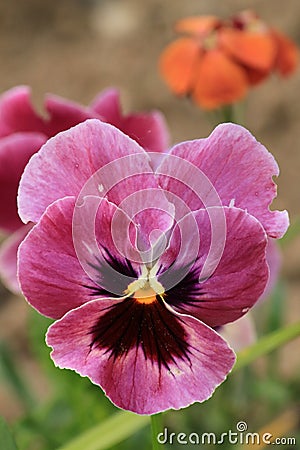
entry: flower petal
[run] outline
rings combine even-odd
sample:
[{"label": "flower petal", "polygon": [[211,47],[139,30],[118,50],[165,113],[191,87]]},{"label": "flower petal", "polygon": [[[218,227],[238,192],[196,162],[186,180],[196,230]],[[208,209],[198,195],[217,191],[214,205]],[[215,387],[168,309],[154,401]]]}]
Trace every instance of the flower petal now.
[{"label": "flower petal", "polygon": [[[162,173],[159,178],[162,188],[179,196],[194,210],[201,208],[205,199],[207,206],[215,206],[210,202],[211,190],[207,191],[207,182],[203,188],[204,176],[208,178],[212,186],[218,194],[223,205],[228,205],[232,203],[237,207],[246,210],[260,221],[270,237],[281,238],[287,230],[289,222],[287,211],[270,211],[269,207],[276,195],[276,186],[271,177],[279,175],[279,168],[274,158],[263,145],[256,141],[249,131],[239,125],[231,124],[220,124],[207,139],[184,142],[174,147],[157,170],[158,174]],[[192,166],[186,174],[187,161],[195,166],[195,176],[191,175]],[[202,191],[203,195],[202,202],[198,193]],[[198,192],[197,197],[189,187]],[[183,179],[185,186],[178,181]]]},{"label": "flower petal", "polygon": [[169,142],[169,134],[165,120],[163,116],[160,112],[154,111],[147,113],[134,113],[127,115],[122,115],[120,101],[120,95],[117,89],[110,88],[101,93],[91,104],[91,108],[98,113],[102,117],[104,121],[109,123],[115,126],[136,141],[146,150],[156,152],[162,152],[167,149]]},{"label": "flower petal", "polygon": [[168,149],[169,141],[169,134],[164,116],[158,111],[153,111],[149,113],[132,114],[124,117],[122,126],[120,128],[123,132],[139,143],[145,150],[155,152],[163,152]]},{"label": "flower petal", "polygon": [[294,72],[298,64],[299,60],[299,52],[297,46],[288,37],[276,30],[272,30],[271,34],[275,42],[277,47],[277,51],[275,63],[276,68],[283,77],[287,77]]},{"label": "flower petal", "polygon": [[44,120],[35,111],[32,105],[30,97],[31,91],[27,86],[17,86],[5,92],[0,98],[0,137],[7,136],[16,132],[39,132],[47,135]]},{"label": "flower petal", "polygon": [[157,183],[154,177],[149,163],[150,158],[138,144],[113,126],[95,119],[91,119],[67,131],[60,133],[50,140],[43,146],[38,154],[33,156],[26,168],[20,183],[19,196],[19,214],[24,222],[30,221],[37,222],[47,206],[56,200],[68,196],[77,196],[86,183],[89,190],[85,195],[91,195],[100,194],[104,196],[111,189],[109,193],[109,199],[117,204],[123,199],[143,186],[148,187],[157,187]]},{"label": "flower petal", "polygon": [[272,69],[276,54],[276,48],[273,40],[271,36],[268,32],[256,32],[234,29],[227,27],[220,31],[220,38],[221,44],[229,54],[234,57],[237,61],[252,68],[264,71],[271,71]]},{"label": "flower petal", "polygon": [[195,80],[192,91],[193,100],[203,108],[208,109],[214,109],[224,105],[236,102],[246,95],[248,88],[247,78],[244,69],[237,64],[224,53],[218,49],[216,49],[205,53],[202,58],[194,69],[195,73]]},{"label": "flower petal", "polygon": [[193,87],[195,75],[195,70],[198,59],[201,59],[202,55],[202,48],[196,40],[189,38],[181,38],[168,45],[161,55],[159,62],[159,68],[162,76],[173,92],[179,95],[188,95],[191,91]]},{"label": "flower petal", "polygon": [[[259,298],[265,289],[269,274],[265,256],[267,241],[266,235],[260,223],[252,216],[240,209],[224,207],[226,222],[223,239],[220,233],[217,211],[224,208],[213,208],[206,210],[199,210],[193,214],[197,222],[199,235],[190,234],[190,243],[186,243],[187,248],[191,248],[198,238],[199,245],[197,261],[191,261],[190,269],[184,278],[166,292],[165,301],[179,312],[192,315],[212,327],[220,326],[237,319],[247,312]],[[158,277],[164,287],[177,276],[176,272],[182,270],[183,263],[176,260],[167,277],[164,273]],[[186,264],[190,262],[186,259]]]},{"label": "flower petal", "polygon": [[178,33],[185,33],[194,36],[198,37],[202,37],[206,35],[216,29],[221,23],[220,19],[215,16],[198,16],[189,17],[179,20],[175,25],[175,31]]},{"label": "flower petal", "polygon": [[39,133],[24,132],[22,133],[15,133],[9,136],[0,138],[0,189],[1,193],[0,216],[0,228],[8,232],[12,232],[18,229],[22,224],[17,212],[17,192],[20,179],[25,166],[32,155],[37,152],[47,137]]},{"label": "flower petal", "polygon": [[26,236],[29,231],[32,227],[32,224],[27,224],[22,226],[5,240],[2,244],[0,248],[0,275],[3,282],[7,287],[8,289],[17,294],[21,292],[19,284],[17,277],[17,251],[19,246]]},{"label": "flower petal", "polygon": [[245,67],[245,73],[246,71],[248,81],[251,86],[255,86],[259,84],[265,80],[269,75],[269,72],[267,71],[262,71],[248,67]]},{"label": "flower petal", "polygon": [[100,115],[95,111],[90,108],[81,105],[71,101],[55,95],[47,94],[45,101],[45,108],[48,113],[48,117],[45,121],[45,124],[47,127],[48,136],[50,137],[55,135],[59,132],[66,130],[88,119],[96,118],[97,119],[102,119]]},{"label": "flower petal", "polygon": [[[58,200],[48,207],[38,223],[32,230],[20,247],[19,254],[19,278],[22,290],[29,303],[43,314],[55,318],[60,317],[69,310],[77,307],[94,297],[113,296],[120,297],[124,296],[129,284],[136,280],[140,274],[140,268],[144,260],[135,245],[138,225],[138,219],[136,225],[125,212],[104,198],[86,196],[82,202],[76,202],[74,198],[68,197]],[[149,218],[148,223],[153,225],[151,212],[147,211]],[[167,223],[158,223],[157,227],[163,230]],[[143,230],[148,231],[146,219],[145,224]],[[165,216],[159,210],[157,215]]]},{"label": "flower petal", "polygon": [[118,90],[114,88],[108,88],[96,96],[94,100],[90,103],[90,108],[100,115],[104,121],[109,123],[115,126],[120,129],[122,122],[122,117],[120,101],[120,95]]},{"label": "flower petal", "polygon": [[78,260],[75,250],[72,235],[72,220],[75,202],[75,198],[64,198],[56,202],[47,209],[39,222],[30,232],[20,246],[18,256],[19,266],[18,275],[22,291],[30,304],[42,314],[57,319],[71,309],[91,300],[93,293],[100,287],[86,273]]},{"label": "flower petal", "polygon": [[217,333],[194,318],[176,314],[157,301],[150,305],[140,304],[131,299],[114,302],[104,299],[90,302],[77,309],[70,312],[49,328],[47,335],[47,344],[53,348],[52,357],[56,365],[62,368],[71,368],[83,376],[87,376],[96,384],[100,385],[112,402],[121,408],[140,414],[152,414],[172,408],[177,409],[188,406],[196,401],[203,401],[210,397],[217,386],[222,383],[233,365],[235,358],[232,351]]}]

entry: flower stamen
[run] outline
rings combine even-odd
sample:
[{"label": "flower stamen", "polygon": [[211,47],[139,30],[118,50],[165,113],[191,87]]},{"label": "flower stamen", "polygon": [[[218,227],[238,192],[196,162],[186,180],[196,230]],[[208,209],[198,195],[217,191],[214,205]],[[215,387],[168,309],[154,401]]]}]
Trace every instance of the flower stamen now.
[{"label": "flower stamen", "polygon": [[164,293],[164,288],[153,273],[153,268],[149,269],[144,266],[142,269],[142,274],[140,278],[129,284],[125,292],[126,296],[132,296],[137,302],[145,304],[150,304],[157,300],[157,295],[162,296]]},{"label": "flower stamen", "polygon": [[133,296],[136,301],[140,303],[147,304],[151,304],[157,300],[156,296],[156,292],[149,286],[150,287],[143,288],[136,291]]}]

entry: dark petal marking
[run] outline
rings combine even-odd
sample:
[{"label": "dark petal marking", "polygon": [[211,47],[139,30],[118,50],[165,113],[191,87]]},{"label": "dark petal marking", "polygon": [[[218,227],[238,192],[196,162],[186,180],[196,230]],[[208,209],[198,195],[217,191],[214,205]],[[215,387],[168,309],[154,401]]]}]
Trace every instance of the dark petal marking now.
[{"label": "dark petal marking", "polygon": [[[180,282],[170,289],[165,293],[165,301],[172,306],[175,307],[183,303],[186,305],[189,304],[193,304],[201,302],[201,297],[206,293],[202,290],[203,286],[199,282],[199,270],[195,264]],[[186,265],[183,269],[175,269],[173,273],[169,276],[174,276],[175,280],[179,273],[185,271],[187,267]]]},{"label": "dark petal marking", "polygon": [[84,285],[86,288],[91,290],[91,296],[95,297],[106,296],[118,298],[124,295],[124,292],[127,288],[129,283],[137,279],[138,275],[135,271],[130,261],[126,258],[119,260],[112,256],[107,249],[103,249],[102,255],[104,259],[104,261],[95,256],[96,263],[89,263],[90,267],[94,268],[97,272],[97,277],[96,282],[98,286],[94,286]]},{"label": "dark petal marking", "polygon": [[190,361],[189,356],[189,345],[186,339],[186,333],[181,323],[181,319],[170,312],[158,296],[153,303],[149,304],[140,303],[133,298],[127,298],[122,302],[110,307],[101,319],[91,327],[90,332],[92,338],[90,348],[94,346],[104,348],[109,355],[116,360],[120,357],[125,356],[131,349],[141,347],[146,360],[148,359],[153,363],[157,363],[160,369],[164,367],[170,370],[169,364],[172,363],[176,364],[176,359],[186,360]]}]

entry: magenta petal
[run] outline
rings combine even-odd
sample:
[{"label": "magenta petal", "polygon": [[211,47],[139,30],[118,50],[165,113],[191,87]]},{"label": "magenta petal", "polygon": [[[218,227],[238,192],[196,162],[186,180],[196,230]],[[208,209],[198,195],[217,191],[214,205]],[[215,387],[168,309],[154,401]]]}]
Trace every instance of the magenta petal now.
[{"label": "magenta petal", "polygon": [[153,111],[149,113],[132,114],[125,117],[121,130],[137,141],[140,145],[148,151],[155,152],[163,152],[167,150],[169,143],[169,134],[164,116],[158,111]]},{"label": "magenta petal", "polygon": [[3,282],[11,291],[18,294],[21,292],[19,284],[17,277],[17,254],[18,248],[20,244],[24,239],[28,232],[32,228],[32,224],[22,226],[8,238],[5,241],[0,248],[0,275]]},{"label": "magenta petal", "polygon": [[[176,178],[181,179],[183,170],[182,159],[191,163],[206,176],[207,176],[220,197],[223,205],[233,205],[249,212],[261,222],[270,237],[279,238],[285,233],[289,223],[287,211],[270,211],[269,207],[276,194],[276,186],[271,177],[279,175],[279,168],[273,156],[243,127],[233,124],[220,124],[207,139],[196,140],[179,144],[172,149],[171,155],[179,157],[177,161],[173,158],[165,158],[157,172],[172,173]],[[160,176],[160,182],[163,188],[176,193],[187,202],[189,206],[196,210],[202,207],[202,202],[194,193],[173,179]],[[194,183],[198,180],[190,180]]]},{"label": "magenta petal", "polygon": [[143,264],[157,259],[164,250],[167,243],[167,237],[173,223],[173,205],[168,203],[160,189],[146,189],[134,193],[122,201],[118,207],[110,202],[105,198],[94,196],[79,197],[76,203],[73,219],[73,237],[77,253],[81,258],[89,253],[97,254],[97,245],[96,238],[103,248],[107,249],[112,257],[130,261],[134,266],[137,262],[139,268]]},{"label": "magenta petal", "polygon": [[[129,284],[137,278],[140,272],[140,264],[135,263],[141,263],[140,254],[135,246],[136,236],[136,227],[134,222],[120,209],[106,199],[94,197],[85,197],[83,203],[76,203],[73,215],[67,220],[72,220],[72,226],[73,242],[77,257],[83,269],[90,278],[107,290],[106,295],[113,296],[122,297]],[[92,295],[99,293],[99,288],[95,289],[90,287]]]},{"label": "magenta petal", "polygon": [[[133,221],[136,225],[137,229],[135,246],[141,253],[141,260],[139,257],[139,262],[147,262],[151,263],[159,257],[167,245],[168,234],[173,224],[173,220],[175,213],[173,205],[167,201],[163,191],[159,188],[155,188],[145,189],[144,187],[148,177],[145,177],[145,182],[138,188],[141,188],[124,199],[119,205]],[[122,240],[128,239],[129,233],[122,232]]]},{"label": "magenta petal", "polygon": [[[122,354],[122,341],[117,348],[108,348],[109,340],[104,346],[93,338],[93,329],[99,325],[105,334],[98,338],[104,342],[110,337],[112,344],[116,344],[116,337],[103,327],[102,320],[105,324],[107,312],[120,307],[121,302],[102,299],[90,302],[70,312],[50,327],[47,334],[47,344],[53,348],[52,357],[57,366],[74,370],[83,376],[87,376],[96,384],[100,385],[112,402],[121,408],[140,414],[152,414],[169,409],[180,409],[197,401],[201,402],[209,398],[217,386],[224,381],[235,360],[234,354],[225,341],[214,331],[196,319],[188,316],[179,315],[161,305],[160,313],[167,323],[157,322],[148,327],[140,323],[132,324],[123,337],[125,346],[129,336],[133,338],[132,345]],[[168,356],[167,350],[170,328],[179,326],[184,336],[187,354]],[[134,345],[134,336],[138,336],[140,331],[144,340]],[[162,363],[157,352],[169,359],[166,365]],[[116,319],[122,323],[122,317]],[[181,338],[174,336],[174,341]]]},{"label": "magenta petal", "polygon": [[0,138],[16,132],[40,132],[46,134],[46,129],[44,121],[35,111],[32,105],[30,96],[31,92],[27,86],[18,86],[6,91],[0,98]]},{"label": "magenta petal", "polygon": [[[198,226],[198,237],[191,233],[190,242],[185,245],[191,249],[195,242],[200,242],[196,261],[185,278],[171,289],[167,290],[165,300],[173,307],[180,312],[192,315],[212,327],[220,326],[237,319],[247,312],[254,304],[264,291],[269,275],[268,267],[266,261],[266,251],[267,239],[266,234],[259,221],[241,209],[224,207],[226,225],[224,239],[219,236],[212,246],[212,230],[219,233],[218,224],[213,222],[214,214],[210,218],[207,210],[200,210],[194,213]],[[159,279],[164,287],[174,276],[171,270],[168,276],[161,275]],[[207,263],[209,253],[212,257],[211,262]],[[177,258],[174,266],[175,274],[177,267]]]},{"label": "magenta petal", "polygon": [[56,200],[68,196],[77,196],[88,181],[84,195],[94,195],[98,193],[104,196],[112,186],[116,185],[109,194],[109,199],[115,203],[119,203],[124,198],[137,190],[137,186],[156,187],[157,183],[153,175],[149,164],[150,158],[138,144],[113,126],[95,119],[91,119],[65,132],[60,133],[48,141],[30,161],[25,170],[20,184],[19,195],[19,214],[24,222],[30,221],[37,222],[47,206]]},{"label": "magenta petal", "polygon": [[115,126],[140,144],[146,150],[154,152],[162,152],[166,150],[169,144],[169,134],[166,122],[162,114],[157,111],[152,111],[148,113],[135,113],[128,115],[122,115],[120,101],[120,95],[117,89],[109,88],[99,95],[98,95],[91,105],[91,108],[99,114],[103,119],[105,121]]},{"label": "magenta petal", "polygon": [[46,110],[50,116],[46,122],[49,136],[53,136],[60,132],[68,129],[88,119],[94,118],[101,119],[101,116],[91,109],[66,99],[53,95],[46,95],[45,106]]},{"label": "magenta petal", "polygon": [[0,214],[0,228],[6,231],[12,232],[18,229],[22,224],[17,212],[17,192],[20,179],[25,166],[32,155],[37,152],[46,139],[45,136],[39,133],[23,132],[25,133],[15,133],[9,136],[0,138],[0,189],[1,193]]},{"label": "magenta petal", "polygon": [[98,287],[84,271],[76,255],[72,238],[72,221],[75,198],[64,198],[51,205],[45,212],[39,223],[32,229],[20,246],[18,255],[19,265],[18,275],[22,291],[29,303],[41,313],[49,317],[58,318],[71,309],[77,307],[91,299],[91,291],[85,286]]},{"label": "magenta petal", "polygon": [[90,108],[102,117],[102,121],[103,120],[115,126],[120,129],[120,127],[122,124],[122,118],[120,102],[120,95],[118,90],[114,88],[109,88],[98,94],[95,98],[90,105]]},{"label": "magenta petal", "polygon": [[34,227],[20,247],[19,252],[19,278],[22,290],[29,303],[44,315],[55,318],[59,318],[68,311],[79,306],[95,297],[112,296],[122,297],[129,284],[139,277],[140,265],[132,263],[126,257],[138,252],[134,248],[128,238],[124,238],[124,230],[128,222],[128,217],[114,205],[105,199],[99,204],[98,198],[85,198],[86,206],[82,205],[75,208],[75,198],[67,197],[55,202],[48,207],[38,223]]}]

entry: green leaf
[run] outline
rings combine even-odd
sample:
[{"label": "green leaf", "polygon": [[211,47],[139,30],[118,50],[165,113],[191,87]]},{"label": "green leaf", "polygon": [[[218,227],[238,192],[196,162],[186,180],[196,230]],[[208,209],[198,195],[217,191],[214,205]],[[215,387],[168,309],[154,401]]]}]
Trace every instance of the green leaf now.
[{"label": "green leaf", "polygon": [[255,360],[259,357],[265,355],[270,352],[278,348],[282,345],[286,343],[300,335],[300,322],[297,322],[285,327],[275,331],[259,339],[256,343],[249,347],[243,350],[238,353],[237,361],[233,369],[234,372],[241,368],[246,366]]},{"label": "green leaf", "polygon": [[35,405],[35,401],[31,392],[25,381],[21,375],[18,370],[16,361],[12,357],[10,349],[4,343],[0,343],[0,377],[4,379],[14,390],[19,398],[22,402],[26,410],[26,411],[30,411]]},{"label": "green leaf", "polygon": [[119,443],[150,423],[149,416],[141,416],[131,413],[123,411],[122,410],[100,424],[83,433],[78,437],[74,439],[65,445],[59,448],[59,450],[102,450],[107,449]]},{"label": "green leaf", "polygon": [[270,300],[268,303],[267,318],[266,328],[268,333],[277,330],[281,328],[283,324],[283,319],[284,315],[283,312],[285,296],[285,287],[282,282],[279,282],[274,290],[271,295]]},{"label": "green leaf", "polygon": [[6,450],[17,450],[17,446],[16,445],[13,437],[10,431],[3,418],[1,416],[0,419],[0,439],[1,449]]}]

